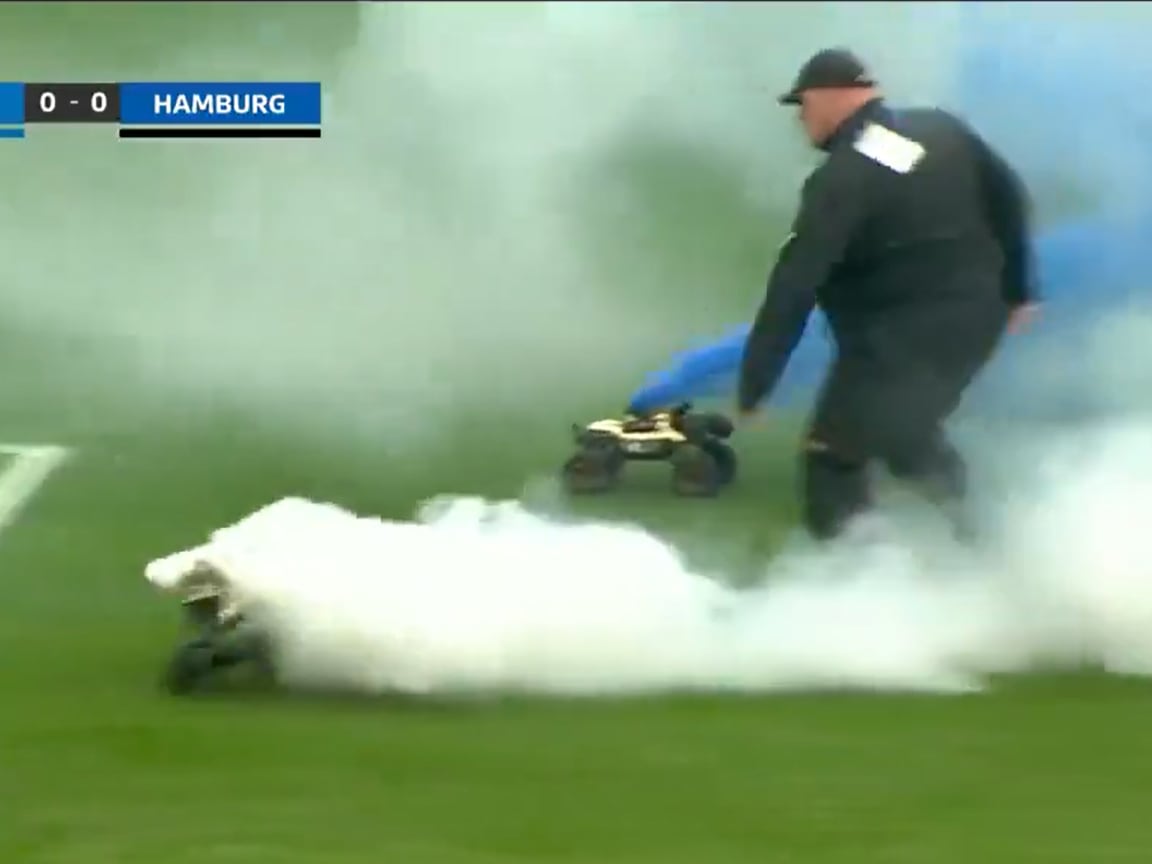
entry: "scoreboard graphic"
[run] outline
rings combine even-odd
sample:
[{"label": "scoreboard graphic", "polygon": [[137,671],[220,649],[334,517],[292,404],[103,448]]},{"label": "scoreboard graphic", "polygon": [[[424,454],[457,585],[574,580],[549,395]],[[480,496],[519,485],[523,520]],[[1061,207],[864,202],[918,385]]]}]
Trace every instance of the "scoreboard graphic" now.
[{"label": "scoreboard graphic", "polygon": [[256,138],[321,138],[321,90],[319,82],[28,83],[0,82],[0,139],[23,139],[29,126],[60,124],[114,124],[121,139]]}]

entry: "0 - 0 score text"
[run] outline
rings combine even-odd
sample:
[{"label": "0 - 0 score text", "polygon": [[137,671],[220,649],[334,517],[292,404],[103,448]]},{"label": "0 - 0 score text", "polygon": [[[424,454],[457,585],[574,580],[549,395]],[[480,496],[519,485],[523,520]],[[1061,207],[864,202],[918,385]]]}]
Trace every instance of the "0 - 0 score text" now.
[{"label": "0 - 0 score text", "polygon": [[119,86],[115,83],[97,84],[64,83],[60,84],[25,84],[25,123],[115,123],[120,120]]}]

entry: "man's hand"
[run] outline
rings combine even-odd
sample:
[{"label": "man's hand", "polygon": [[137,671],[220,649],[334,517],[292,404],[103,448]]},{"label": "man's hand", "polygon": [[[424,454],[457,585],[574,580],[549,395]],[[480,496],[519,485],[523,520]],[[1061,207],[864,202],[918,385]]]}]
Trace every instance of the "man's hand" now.
[{"label": "man's hand", "polygon": [[1017,334],[1022,332],[1029,327],[1034,318],[1038,315],[1040,307],[1038,303],[1028,303],[1013,308],[1010,313],[1008,324],[1008,332],[1011,334]]}]

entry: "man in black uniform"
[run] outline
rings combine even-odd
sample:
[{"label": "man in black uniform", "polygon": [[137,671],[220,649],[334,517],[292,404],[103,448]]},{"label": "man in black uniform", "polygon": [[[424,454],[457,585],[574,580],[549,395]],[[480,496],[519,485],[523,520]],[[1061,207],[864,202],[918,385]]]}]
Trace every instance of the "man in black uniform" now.
[{"label": "man in black uniform", "polygon": [[799,211],[774,267],[743,355],[737,408],[749,416],[777,382],[816,305],[824,311],[838,350],[810,423],[803,458],[805,524],[820,539],[833,537],[871,504],[867,471],[870,463],[883,462],[894,476],[916,483],[941,504],[958,504],[965,491],[965,467],[942,426],[958,405],[969,383],[992,357],[1004,332],[1021,326],[1036,308],[1026,193],[1014,172],[979,136],[952,115],[940,110],[895,111],[887,106],[863,65],[849,52],[833,48],[811,57],[780,104],[799,105],[800,120],[812,144],[829,155],[804,183]]}]

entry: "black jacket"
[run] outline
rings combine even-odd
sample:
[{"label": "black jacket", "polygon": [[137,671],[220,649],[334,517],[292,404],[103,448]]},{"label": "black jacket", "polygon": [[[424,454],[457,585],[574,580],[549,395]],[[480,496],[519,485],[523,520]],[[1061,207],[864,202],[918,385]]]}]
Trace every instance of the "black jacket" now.
[{"label": "black jacket", "polygon": [[[1000,310],[1036,300],[1029,240],[1029,206],[1023,185],[1010,167],[982,139],[949,112],[931,109],[894,112],[879,98],[862,107],[823,146],[829,156],[804,184],[798,213],[774,267],[744,352],[739,388],[739,407],[751,409],[774,388],[817,303],[826,315],[840,354],[882,352],[884,341],[921,344],[927,355],[937,350],[963,355],[965,312]],[[914,362],[915,352],[904,351],[905,360]]]}]

